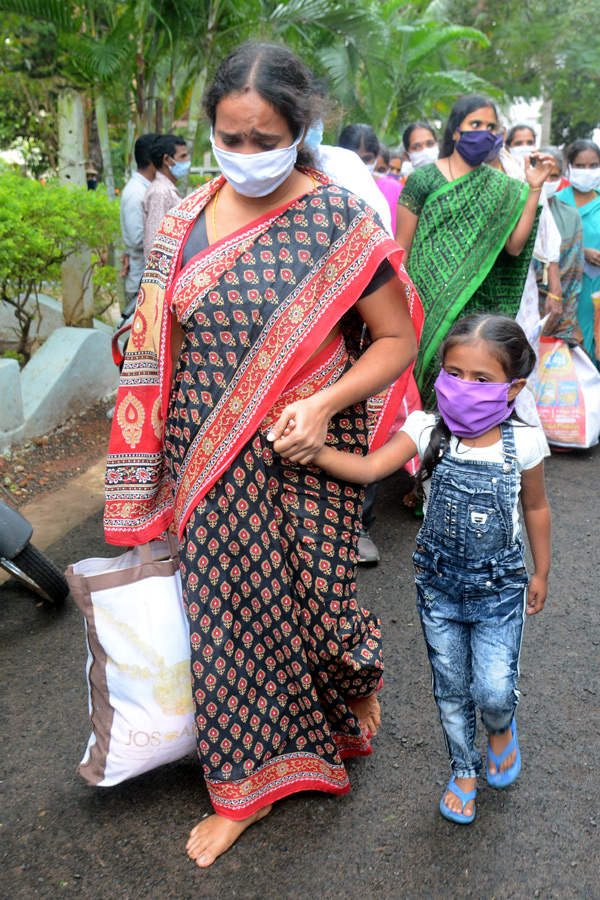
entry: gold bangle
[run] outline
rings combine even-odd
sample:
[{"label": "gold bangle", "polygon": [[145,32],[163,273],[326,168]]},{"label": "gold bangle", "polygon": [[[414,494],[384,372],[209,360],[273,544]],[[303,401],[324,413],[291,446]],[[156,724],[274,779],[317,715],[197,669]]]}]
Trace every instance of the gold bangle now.
[{"label": "gold bangle", "polygon": [[549,292],[547,292],[547,297],[551,299],[555,300],[560,303],[564,302],[563,301],[563,297],[560,297]]},{"label": "gold bangle", "polygon": [[535,188],[529,187],[529,191],[532,192],[534,192],[541,191],[542,187],[541,186]]}]

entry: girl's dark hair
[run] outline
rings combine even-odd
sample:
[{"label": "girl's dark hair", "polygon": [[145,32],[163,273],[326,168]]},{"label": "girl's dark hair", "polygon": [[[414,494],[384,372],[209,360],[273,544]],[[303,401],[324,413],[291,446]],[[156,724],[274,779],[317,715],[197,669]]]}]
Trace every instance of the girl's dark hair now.
[{"label": "girl's dark hair", "polygon": [[380,143],[374,130],[370,125],[362,123],[354,123],[346,126],[339,135],[338,142],[338,146],[356,152],[362,143],[367,153],[373,153],[376,157],[379,152]]},{"label": "girl's dark hair", "polygon": [[434,128],[428,123],[421,121],[416,121],[407,126],[403,133],[402,138],[404,149],[408,152],[410,144],[410,139],[414,131],[420,127],[429,131],[436,142],[438,139]]},{"label": "girl's dark hair", "polygon": [[464,118],[476,110],[485,107],[490,107],[494,112],[498,120],[498,109],[493,101],[481,95],[474,94],[460,98],[455,104],[451,111],[445,130],[440,151],[440,158],[445,158],[451,156],[455,147],[455,142],[453,138],[453,134],[459,127]]},{"label": "girl's dark hair", "polygon": [[[504,316],[483,314],[462,317],[451,328],[440,347],[440,357],[442,364],[449,349],[459,344],[486,342],[489,346],[489,352],[502,366],[508,382],[518,379],[528,378],[535,366],[536,356],[522,329],[514,320]],[[447,452],[452,434],[444,421],[440,416],[432,430],[430,441],[421,459],[421,464],[416,477],[417,488],[421,488],[424,481],[430,478],[441,457]]]},{"label": "girl's dark hair", "polygon": [[595,152],[600,161],[600,147],[593,141],[589,139],[577,139],[566,148],[564,152],[569,165],[573,163],[576,157],[580,152],[588,150]]},{"label": "girl's dark hair", "polygon": [[[221,62],[213,79],[203,98],[203,107],[211,125],[215,126],[216,110],[219,102],[231,94],[254,90],[280,114],[284,117],[295,140],[305,132],[313,121],[323,117],[323,102],[314,76],[297,56],[285,47],[274,44],[248,41],[239,45]],[[297,165],[315,165],[311,152],[303,148],[298,153]]]},{"label": "girl's dark hair", "polygon": [[380,142],[379,145],[379,150],[377,156],[381,156],[386,164],[389,166],[391,157],[391,152],[389,148],[384,144]]},{"label": "girl's dark hair", "polygon": [[535,142],[536,137],[534,129],[530,125],[526,123],[518,123],[511,126],[507,132],[505,138],[505,145],[510,148],[511,145],[517,131],[522,130],[526,130],[530,131]]}]

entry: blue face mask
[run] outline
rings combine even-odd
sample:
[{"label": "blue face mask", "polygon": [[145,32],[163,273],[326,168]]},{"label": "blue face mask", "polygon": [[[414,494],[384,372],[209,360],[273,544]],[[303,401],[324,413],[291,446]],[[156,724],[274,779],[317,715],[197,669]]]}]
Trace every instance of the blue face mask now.
[{"label": "blue face mask", "polygon": [[469,165],[476,167],[488,161],[492,161],[498,155],[503,143],[503,138],[501,134],[497,135],[487,130],[480,129],[469,131],[459,131],[460,137],[456,143],[455,148],[458,153]]},{"label": "blue face mask", "polygon": [[312,151],[316,150],[319,145],[321,144],[323,136],[323,123],[321,119],[313,121],[307,131],[304,140],[304,147]]},{"label": "blue face mask", "polygon": [[171,175],[177,180],[183,178],[188,174],[191,167],[191,160],[185,161],[179,161],[174,163],[170,170]]}]

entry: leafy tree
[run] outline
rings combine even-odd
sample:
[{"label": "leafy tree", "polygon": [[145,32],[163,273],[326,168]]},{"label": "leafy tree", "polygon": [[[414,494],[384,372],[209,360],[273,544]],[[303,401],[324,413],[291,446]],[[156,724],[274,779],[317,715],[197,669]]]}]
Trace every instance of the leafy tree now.
[{"label": "leafy tree", "polygon": [[[38,296],[45,282],[60,281],[61,266],[70,256],[88,248],[92,249],[92,263],[85,277],[90,280],[94,270],[103,267],[106,247],[119,233],[119,209],[102,191],[91,192],[83,188],[42,183],[19,175],[5,173],[0,176],[0,240],[3,250],[0,260],[0,301],[12,307],[16,318],[16,329],[19,335],[18,351],[28,360],[30,353],[30,330],[33,319],[40,314]],[[103,272],[102,282],[115,280],[115,269]]]}]

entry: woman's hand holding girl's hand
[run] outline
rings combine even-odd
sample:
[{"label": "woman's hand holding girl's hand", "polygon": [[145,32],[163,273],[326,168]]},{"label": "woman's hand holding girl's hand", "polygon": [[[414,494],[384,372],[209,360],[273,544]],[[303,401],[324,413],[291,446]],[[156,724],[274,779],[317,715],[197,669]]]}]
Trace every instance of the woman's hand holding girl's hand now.
[{"label": "woman's hand holding girl's hand", "polygon": [[[530,188],[540,188],[556,164],[555,158],[548,154],[541,154],[537,151],[533,151],[530,158],[525,157],[525,173],[527,182]],[[531,162],[534,157],[536,161],[535,166],[531,165]]]},{"label": "woman's hand holding girl's hand", "polygon": [[332,414],[323,396],[323,392],[319,392],[308,398],[297,401],[284,409],[276,423],[271,427],[266,439],[273,441],[273,449],[286,459],[303,464],[307,464],[313,461],[325,443],[329,421]]},{"label": "woman's hand holding girl's hand", "polygon": [[538,613],[543,609],[547,595],[547,578],[538,575],[534,572],[530,580],[528,590],[526,611],[527,615],[532,615]]}]

